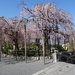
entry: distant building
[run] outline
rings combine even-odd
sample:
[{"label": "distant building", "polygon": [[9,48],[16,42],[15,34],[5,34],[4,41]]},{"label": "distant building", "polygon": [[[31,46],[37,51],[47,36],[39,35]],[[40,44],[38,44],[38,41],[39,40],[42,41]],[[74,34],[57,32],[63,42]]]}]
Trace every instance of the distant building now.
[{"label": "distant building", "polygon": [[68,49],[69,43],[65,43],[67,44],[62,44],[62,46],[66,51]]}]

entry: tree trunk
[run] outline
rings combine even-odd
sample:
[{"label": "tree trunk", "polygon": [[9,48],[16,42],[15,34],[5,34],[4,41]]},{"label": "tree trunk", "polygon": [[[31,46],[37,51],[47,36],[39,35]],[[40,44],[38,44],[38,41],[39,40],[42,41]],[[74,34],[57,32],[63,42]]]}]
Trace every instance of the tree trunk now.
[{"label": "tree trunk", "polygon": [[0,63],[1,61],[1,44],[0,46]]},{"label": "tree trunk", "polygon": [[48,40],[48,45],[49,51],[50,55],[49,53],[50,57],[51,57],[51,43],[50,36]]},{"label": "tree trunk", "polygon": [[59,42],[60,38],[57,34],[57,44],[59,48],[59,46],[60,40]]},{"label": "tree trunk", "polygon": [[18,32],[16,30],[16,34],[15,43],[15,53],[16,59],[17,61],[18,51],[19,51],[18,42],[17,35],[18,37]]},{"label": "tree trunk", "polygon": [[66,39],[64,35],[64,45],[66,51]]},{"label": "tree trunk", "polygon": [[45,50],[45,57],[46,55],[46,45],[47,41],[46,43],[47,38],[46,37],[46,32],[44,35],[45,39],[44,40],[44,44],[45,48],[44,46]]},{"label": "tree trunk", "polygon": [[56,48],[56,32],[55,34],[55,50]]},{"label": "tree trunk", "polygon": [[71,43],[72,49],[73,51],[74,49],[73,46],[74,48],[73,43],[73,39]]}]

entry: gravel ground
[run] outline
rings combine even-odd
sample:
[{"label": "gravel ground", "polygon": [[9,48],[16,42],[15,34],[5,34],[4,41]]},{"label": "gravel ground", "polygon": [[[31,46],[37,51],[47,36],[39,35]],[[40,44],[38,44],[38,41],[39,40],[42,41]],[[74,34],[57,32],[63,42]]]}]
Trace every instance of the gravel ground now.
[{"label": "gravel ground", "polygon": [[20,60],[16,61],[15,60],[14,58],[6,57],[2,57],[2,61],[0,63],[0,75],[31,75],[43,69],[44,69],[53,64],[51,60],[50,59],[46,59],[46,64],[44,65],[43,59],[38,61],[36,60],[28,60],[28,61],[26,64],[24,60]]},{"label": "gravel ground", "polygon": [[36,60],[28,60],[26,64],[25,61],[22,59],[19,60],[18,58],[18,61],[14,61],[16,60],[12,57],[8,56],[6,57],[2,57],[2,61],[0,63],[0,75],[75,75],[75,65],[73,64],[71,64],[63,62],[52,63],[52,60],[48,59],[46,59],[46,61],[45,66],[43,60],[44,59],[38,60],[40,61]]},{"label": "gravel ground", "polygon": [[33,74],[34,75],[75,75],[75,65],[73,64],[71,64],[63,62],[57,62],[57,63],[50,66],[40,71]]}]

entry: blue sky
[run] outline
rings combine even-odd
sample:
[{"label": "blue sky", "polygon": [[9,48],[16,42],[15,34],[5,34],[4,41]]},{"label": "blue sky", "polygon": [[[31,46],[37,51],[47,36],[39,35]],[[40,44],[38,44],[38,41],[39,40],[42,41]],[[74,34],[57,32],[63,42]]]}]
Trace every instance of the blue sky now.
[{"label": "blue sky", "polygon": [[18,9],[17,5],[21,3],[23,1],[27,4],[29,8],[32,8],[35,4],[45,2],[43,3],[54,2],[56,6],[60,9],[62,9],[68,12],[72,15],[74,24],[75,22],[75,7],[74,9],[75,5],[75,0],[0,0],[0,16],[6,16],[8,18],[14,18],[16,16],[20,17],[19,16],[22,9],[19,7]]}]

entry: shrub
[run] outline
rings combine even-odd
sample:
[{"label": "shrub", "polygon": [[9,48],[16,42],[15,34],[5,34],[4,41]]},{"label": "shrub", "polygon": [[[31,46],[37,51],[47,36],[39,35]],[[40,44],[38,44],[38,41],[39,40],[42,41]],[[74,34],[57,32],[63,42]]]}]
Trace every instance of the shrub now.
[{"label": "shrub", "polygon": [[[66,51],[61,45],[56,45],[56,48],[59,52]],[[52,46],[55,47],[55,45]]]},{"label": "shrub", "polygon": [[72,50],[72,47],[69,45],[67,49],[67,50],[71,51],[69,50]]}]

